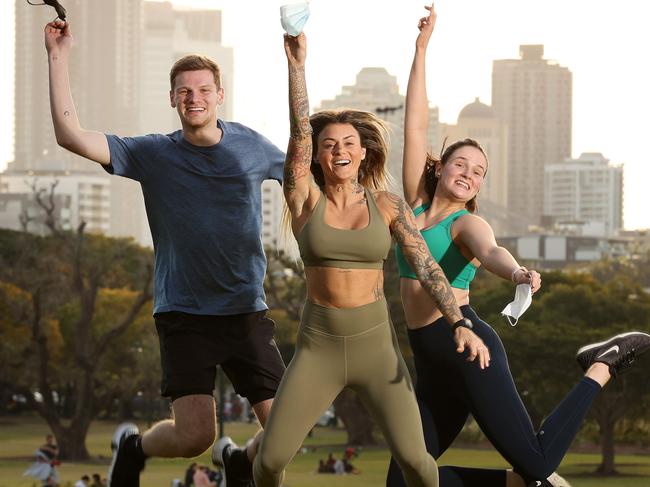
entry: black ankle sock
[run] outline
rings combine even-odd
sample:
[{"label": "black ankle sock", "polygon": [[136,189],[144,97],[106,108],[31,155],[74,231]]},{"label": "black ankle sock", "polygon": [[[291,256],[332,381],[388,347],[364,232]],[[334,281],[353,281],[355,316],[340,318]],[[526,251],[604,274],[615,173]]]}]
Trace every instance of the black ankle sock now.
[{"label": "black ankle sock", "polygon": [[138,464],[144,464],[147,458],[148,458],[145,454],[142,447],[142,438],[140,435],[136,435],[130,437],[125,440],[125,449],[132,457]]},{"label": "black ankle sock", "polygon": [[248,457],[247,452],[245,448],[232,448],[230,454],[230,459],[229,463],[231,467],[239,473],[246,475],[252,473],[252,465]]}]

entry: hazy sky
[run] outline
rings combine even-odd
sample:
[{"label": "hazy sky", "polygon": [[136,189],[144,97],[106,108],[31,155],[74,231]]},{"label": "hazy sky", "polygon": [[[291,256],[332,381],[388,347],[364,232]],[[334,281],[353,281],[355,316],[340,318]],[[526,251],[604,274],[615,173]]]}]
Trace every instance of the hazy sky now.
[{"label": "hazy sky", "polygon": [[[428,91],[431,104],[439,106],[441,122],[454,123],[461,108],[478,96],[486,103],[490,102],[492,60],[518,57],[519,44],[545,44],[545,57],[569,68],[573,74],[573,155],[577,157],[581,152],[601,152],[612,161],[625,163],[625,228],[650,228],[650,212],[646,210],[650,165],[646,143],[650,112],[650,30],[648,26],[650,3],[642,0],[620,0],[613,2],[597,0],[440,0],[435,4],[439,15],[428,56]],[[419,18],[425,11],[421,0],[311,0],[311,14],[305,30],[308,37],[307,82],[312,105],[336,96],[343,85],[353,84],[360,69],[369,66],[382,66],[397,77],[401,93],[405,90]],[[226,87],[227,94],[234,97],[235,119],[256,128],[284,149],[288,133],[286,73],[279,13],[280,0],[173,0],[176,6],[222,9],[224,43],[235,50],[235,87]],[[8,72],[0,81],[3,102],[0,114],[0,170],[12,158],[13,106],[13,0],[1,0],[0,13],[6,27],[0,31],[0,56]]]}]

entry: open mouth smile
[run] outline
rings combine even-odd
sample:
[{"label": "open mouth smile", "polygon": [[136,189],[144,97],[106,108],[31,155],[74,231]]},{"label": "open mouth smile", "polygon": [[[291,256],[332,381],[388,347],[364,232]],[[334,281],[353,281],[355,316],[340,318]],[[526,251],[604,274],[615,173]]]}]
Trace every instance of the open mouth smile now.
[{"label": "open mouth smile", "polygon": [[348,159],[340,159],[342,160],[337,160],[333,162],[333,165],[338,167],[345,166],[351,163],[352,162]]}]

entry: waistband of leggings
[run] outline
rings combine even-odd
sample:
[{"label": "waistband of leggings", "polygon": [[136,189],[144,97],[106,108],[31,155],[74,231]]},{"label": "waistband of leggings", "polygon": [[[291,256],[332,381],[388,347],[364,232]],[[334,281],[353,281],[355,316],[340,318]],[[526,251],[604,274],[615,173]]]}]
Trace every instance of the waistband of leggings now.
[{"label": "waistband of leggings", "polygon": [[302,315],[301,326],[330,335],[343,336],[350,336],[363,333],[379,325],[389,322],[387,301],[383,298],[377,301],[353,308],[330,308],[307,301],[304,306]]},{"label": "waistband of leggings", "polygon": [[[440,317],[429,324],[418,328],[407,330],[409,335],[415,337],[422,334],[435,333],[441,333],[445,334],[450,332],[450,325],[444,317]],[[470,320],[475,326],[481,321],[476,312],[472,309],[470,305],[461,305],[460,310],[462,315]]]}]

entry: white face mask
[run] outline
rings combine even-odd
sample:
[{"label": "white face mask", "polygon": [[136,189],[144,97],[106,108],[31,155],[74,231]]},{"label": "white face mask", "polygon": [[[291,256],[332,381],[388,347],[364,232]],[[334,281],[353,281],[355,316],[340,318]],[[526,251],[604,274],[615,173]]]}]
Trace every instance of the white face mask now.
[{"label": "white face mask", "polygon": [[284,30],[291,36],[296,37],[301,33],[310,13],[308,2],[303,2],[301,3],[289,4],[280,7],[281,20],[281,24]]},{"label": "white face mask", "polygon": [[532,300],[532,289],[530,284],[524,283],[516,286],[515,296],[513,301],[507,304],[501,313],[503,315],[507,318],[512,327],[517,324],[518,320],[528,308],[531,304]]}]

